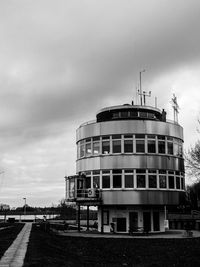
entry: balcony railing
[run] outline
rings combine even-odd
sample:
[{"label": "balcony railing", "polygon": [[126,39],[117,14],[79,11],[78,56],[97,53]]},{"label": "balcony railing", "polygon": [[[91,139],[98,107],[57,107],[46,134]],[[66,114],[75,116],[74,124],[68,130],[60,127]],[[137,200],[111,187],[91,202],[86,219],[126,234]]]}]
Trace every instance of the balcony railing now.
[{"label": "balcony railing", "polygon": [[78,200],[93,201],[97,201],[101,200],[101,192],[100,190],[95,188],[96,189],[92,188],[87,188],[89,189],[82,189],[70,190],[69,193],[69,200],[74,201]]}]

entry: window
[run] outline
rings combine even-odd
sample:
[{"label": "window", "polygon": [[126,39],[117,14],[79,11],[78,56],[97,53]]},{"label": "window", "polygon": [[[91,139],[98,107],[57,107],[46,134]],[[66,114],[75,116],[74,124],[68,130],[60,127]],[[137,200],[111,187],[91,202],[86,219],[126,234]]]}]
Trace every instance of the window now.
[{"label": "window", "polygon": [[121,177],[122,179],[121,175],[117,174],[113,174],[113,188],[121,188],[122,186],[122,180]]},{"label": "window", "polygon": [[110,188],[110,175],[102,175],[102,188]]},{"label": "window", "polygon": [[100,152],[100,143],[101,142],[97,141],[93,143],[93,155],[98,155]]},{"label": "window", "polygon": [[99,188],[100,186],[100,176],[93,176],[93,188]]},{"label": "window", "polygon": [[103,211],[103,225],[109,225],[109,211]]},{"label": "window", "polygon": [[133,153],[133,140],[130,140],[124,139],[124,153]]},{"label": "window", "polygon": [[173,138],[169,137],[167,139],[167,153],[171,155],[173,155]]},{"label": "window", "polygon": [[145,188],[146,186],[146,176],[141,174],[137,174],[137,188]]},{"label": "window", "polygon": [[156,147],[155,136],[153,135],[148,135],[148,153],[156,153]]},{"label": "window", "polygon": [[112,114],[112,118],[115,119],[119,118],[120,117],[120,113],[118,112],[113,112]]},{"label": "window", "polygon": [[172,175],[168,176],[169,187],[170,189],[174,189],[175,186],[174,181],[174,176],[170,176]]},{"label": "window", "polygon": [[84,157],[85,155],[85,145],[84,141],[81,141],[80,144],[80,157]]},{"label": "window", "polygon": [[157,188],[157,176],[156,175],[152,175],[152,174],[148,176],[149,180],[149,188]]},{"label": "window", "polygon": [[125,172],[124,178],[125,180],[125,188],[133,188],[134,186],[134,178],[133,173],[126,173],[126,170]]},{"label": "window", "polygon": [[77,158],[80,158],[80,142],[78,142],[77,147]]},{"label": "window", "polygon": [[181,177],[181,189],[184,190],[184,179],[185,178]]},{"label": "window", "polygon": [[114,140],[112,141],[113,149],[113,153],[121,153],[121,140]]},{"label": "window", "polygon": [[139,115],[141,118],[147,118],[147,112],[140,112]]},{"label": "window", "polygon": [[136,153],[144,153],[145,151],[145,135],[141,134],[137,134],[135,135],[136,141]]},{"label": "window", "polygon": [[121,118],[128,118],[128,111],[122,111],[121,114]]},{"label": "window", "polygon": [[86,146],[86,156],[90,156],[91,154],[91,141],[89,142],[87,142],[85,148]]},{"label": "window", "polygon": [[109,154],[110,152],[110,141],[103,141],[102,139],[102,154]]},{"label": "window", "polygon": [[179,149],[178,140],[176,139],[174,139],[174,149],[173,153],[175,156],[179,156]]},{"label": "window", "polygon": [[180,177],[178,176],[176,176],[176,189],[180,189]]},{"label": "window", "polygon": [[100,152],[100,137],[93,137],[93,155],[98,155]]},{"label": "window", "polygon": [[167,188],[166,175],[159,175],[159,188]]},{"label": "window", "polygon": [[87,175],[86,180],[85,188],[91,188],[91,178],[92,177],[88,176]]},{"label": "window", "polygon": [[158,153],[163,154],[165,154],[165,136],[158,136]]},{"label": "window", "polygon": [[130,111],[130,117],[133,118],[138,117],[138,112],[136,111]]}]

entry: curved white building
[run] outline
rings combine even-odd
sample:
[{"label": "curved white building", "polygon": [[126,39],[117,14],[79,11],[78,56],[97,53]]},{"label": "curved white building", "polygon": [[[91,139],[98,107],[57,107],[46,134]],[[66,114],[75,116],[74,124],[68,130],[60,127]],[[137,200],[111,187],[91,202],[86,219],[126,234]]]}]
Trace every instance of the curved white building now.
[{"label": "curved white building", "polygon": [[178,123],[166,121],[166,113],[154,107],[133,105],[125,104],[126,105],[114,106],[105,108],[99,111],[96,116],[96,121],[82,124],[77,130],[77,149],[76,176],[66,177],[66,196],[67,200],[75,201],[78,205],[85,205],[89,206],[94,205],[98,206],[98,229],[102,232],[110,232],[114,226],[114,231],[125,233],[138,231],[141,229],[152,232],[159,231],[164,231],[165,209],[169,206],[179,204],[180,198],[184,191],[184,163],[182,151],[183,151],[183,129]]}]

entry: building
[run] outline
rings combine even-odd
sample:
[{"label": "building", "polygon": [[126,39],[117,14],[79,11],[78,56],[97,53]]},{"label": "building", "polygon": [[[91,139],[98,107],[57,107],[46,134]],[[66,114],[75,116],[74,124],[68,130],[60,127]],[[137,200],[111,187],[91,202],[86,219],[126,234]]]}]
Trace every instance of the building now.
[{"label": "building", "polygon": [[66,197],[68,201],[75,201],[80,211],[80,206],[87,206],[89,215],[89,206],[94,205],[98,207],[98,230],[102,232],[108,232],[112,231],[120,233],[125,233],[143,230],[147,232],[160,232],[165,231],[166,215],[166,211],[170,206],[179,205],[180,200],[184,193],[184,173],[183,144],[183,128],[175,121],[166,121],[166,112],[157,108],[148,106],[124,104],[126,105],[113,106],[101,109],[96,115],[95,121],[82,124],[77,130],[77,156],[76,167],[77,175],[66,177]]}]

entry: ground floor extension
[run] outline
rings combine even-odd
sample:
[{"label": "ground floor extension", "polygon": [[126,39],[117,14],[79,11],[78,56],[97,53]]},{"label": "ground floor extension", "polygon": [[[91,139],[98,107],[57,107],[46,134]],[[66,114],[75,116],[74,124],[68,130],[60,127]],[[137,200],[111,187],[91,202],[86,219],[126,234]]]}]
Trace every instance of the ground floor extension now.
[{"label": "ground floor extension", "polygon": [[109,206],[103,205],[98,207],[98,231],[107,233],[110,232],[121,233],[144,232],[164,232],[166,225],[166,211],[165,206],[157,207],[145,206],[141,207],[125,206]]}]

